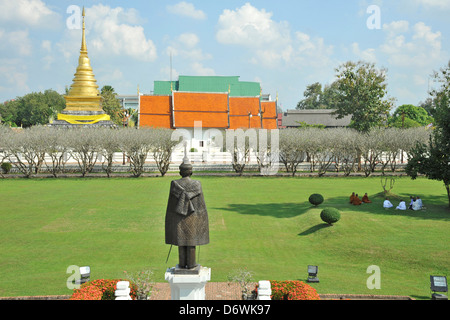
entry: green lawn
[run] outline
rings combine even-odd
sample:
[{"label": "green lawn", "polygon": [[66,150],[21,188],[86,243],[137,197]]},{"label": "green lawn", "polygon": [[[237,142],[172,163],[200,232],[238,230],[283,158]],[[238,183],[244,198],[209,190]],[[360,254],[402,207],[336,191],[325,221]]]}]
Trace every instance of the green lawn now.
[{"label": "green lawn", "polygon": [[[308,264],[319,265],[319,283],[313,285],[319,293],[407,295],[420,299],[430,298],[429,274],[448,275],[450,258],[449,247],[450,214],[445,189],[441,182],[422,179],[397,178],[393,193],[406,198],[417,194],[423,198],[427,210],[418,212],[387,210],[382,209],[382,198],[373,198],[374,203],[356,207],[347,203],[351,192],[373,195],[382,191],[379,177],[355,178],[193,177],[202,182],[210,220],[210,244],[200,248],[199,263],[212,269],[212,282],[226,281],[227,275],[238,268],[245,267],[255,273],[255,280],[306,280]],[[71,290],[66,288],[67,268],[71,265],[90,265],[92,279],[123,277],[123,270],[132,271],[147,267],[154,271],[158,281],[163,282],[165,269],[177,263],[177,249],[173,249],[168,263],[165,262],[170,247],[164,243],[164,219],[170,183],[176,177],[154,178],[16,179],[0,180],[1,201],[0,214],[0,267],[1,275],[0,296],[45,295],[71,294]],[[341,220],[332,227],[326,226],[320,219],[320,211],[323,206],[333,206],[341,209]],[[369,290],[365,285],[370,274],[365,272],[371,264],[381,268],[381,289]],[[309,204],[308,198],[311,193],[321,193],[326,201],[316,209]]]}]

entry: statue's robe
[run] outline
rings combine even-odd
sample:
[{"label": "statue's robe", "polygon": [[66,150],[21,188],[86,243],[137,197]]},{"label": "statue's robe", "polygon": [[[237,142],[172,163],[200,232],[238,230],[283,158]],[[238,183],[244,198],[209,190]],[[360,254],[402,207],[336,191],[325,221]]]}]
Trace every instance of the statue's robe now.
[{"label": "statue's robe", "polygon": [[200,182],[186,177],[179,180],[172,181],[170,191],[165,220],[165,243],[177,246],[194,246],[205,245],[209,243],[209,226],[207,210]]}]

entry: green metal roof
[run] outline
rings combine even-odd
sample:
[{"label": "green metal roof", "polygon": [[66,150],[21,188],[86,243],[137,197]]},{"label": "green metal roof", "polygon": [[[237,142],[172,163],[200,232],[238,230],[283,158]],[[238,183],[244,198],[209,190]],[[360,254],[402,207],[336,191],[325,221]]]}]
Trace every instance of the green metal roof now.
[{"label": "green metal roof", "polygon": [[[172,81],[172,89],[177,91],[194,92],[226,92],[230,91],[230,96],[239,96],[250,97],[259,96],[261,88],[259,83],[255,82],[239,82],[239,76],[179,76],[179,81]],[[171,95],[171,81],[154,81],[154,95]]]},{"label": "green metal roof", "polygon": [[171,82],[169,81],[155,81],[154,84],[154,95],[171,95],[171,89],[176,90],[178,90],[178,81],[172,81],[172,89],[171,86]]}]

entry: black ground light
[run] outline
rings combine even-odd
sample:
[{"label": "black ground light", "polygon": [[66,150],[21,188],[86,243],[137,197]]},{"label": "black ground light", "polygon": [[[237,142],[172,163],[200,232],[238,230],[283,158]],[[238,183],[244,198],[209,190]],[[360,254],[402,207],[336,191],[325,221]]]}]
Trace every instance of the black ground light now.
[{"label": "black ground light", "polygon": [[308,275],[307,282],[319,282],[319,280],[317,276],[318,272],[318,266],[314,266],[310,265],[308,267]]},{"label": "black ground light", "polygon": [[432,300],[448,300],[448,298],[445,294],[435,293],[438,292],[448,292],[448,288],[446,276],[430,276],[430,280],[431,286],[430,288],[432,292],[433,290],[432,296]]}]

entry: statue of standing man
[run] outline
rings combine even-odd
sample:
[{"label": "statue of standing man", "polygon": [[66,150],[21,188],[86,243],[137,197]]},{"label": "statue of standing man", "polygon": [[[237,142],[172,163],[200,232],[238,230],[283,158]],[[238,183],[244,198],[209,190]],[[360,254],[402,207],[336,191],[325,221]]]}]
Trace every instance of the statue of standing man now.
[{"label": "statue of standing man", "polygon": [[183,162],[180,166],[180,171],[181,179],[172,181],[171,184],[165,220],[165,240],[167,244],[178,246],[179,254],[179,260],[178,269],[194,269],[198,266],[196,260],[196,246],[205,245],[209,243],[209,226],[207,210],[203,195],[201,183],[191,178],[193,168],[186,154],[186,144],[185,147],[185,155]]}]

